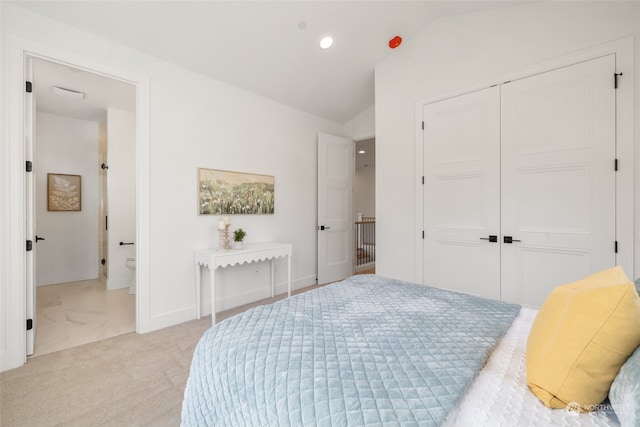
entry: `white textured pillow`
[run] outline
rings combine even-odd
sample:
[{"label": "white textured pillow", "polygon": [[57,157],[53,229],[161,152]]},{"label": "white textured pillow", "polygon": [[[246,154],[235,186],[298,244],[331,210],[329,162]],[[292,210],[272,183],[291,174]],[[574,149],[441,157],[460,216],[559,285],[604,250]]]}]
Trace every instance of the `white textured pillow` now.
[{"label": "white textured pillow", "polygon": [[612,384],[609,394],[609,400],[620,422],[622,427],[635,427],[640,426],[640,346],[629,359],[624,364]]}]

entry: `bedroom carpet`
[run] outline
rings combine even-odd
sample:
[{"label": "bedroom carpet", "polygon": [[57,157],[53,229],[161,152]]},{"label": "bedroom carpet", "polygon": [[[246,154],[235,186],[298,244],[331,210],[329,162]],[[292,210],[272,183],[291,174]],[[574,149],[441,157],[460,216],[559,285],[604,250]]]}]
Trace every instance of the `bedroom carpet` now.
[{"label": "bedroom carpet", "polygon": [[210,316],[201,319],[147,334],[139,335],[132,333],[29,359],[27,364],[22,367],[0,374],[1,399],[0,408],[0,426],[43,426],[52,425],[85,426],[138,426],[142,425],[169,426],[179,426],[182,399],[193,351],[198,340],[204,331],[210,327]]},{"label": "bedroom carpet", "polygon": [[[211,325],[211,316],[141,335],[131,333],[36,357],[30,357],[27,363],[19,368],[0,373],[0,427],[25,426],[179,426],[182,401],[194,349],[200,337]],[[287,296],[282,294],[274,297],[238,307],[216,314],[220,321],[255,306],[274,302]],[[318,288],[311,286],[291,292],[295,294]]]}]

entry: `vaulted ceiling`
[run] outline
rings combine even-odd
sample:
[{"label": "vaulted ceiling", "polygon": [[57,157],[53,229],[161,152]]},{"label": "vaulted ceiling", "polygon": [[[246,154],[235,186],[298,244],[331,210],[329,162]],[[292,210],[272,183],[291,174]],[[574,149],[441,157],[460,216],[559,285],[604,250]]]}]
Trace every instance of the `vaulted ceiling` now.
[{"label": "vaulted ceiling", "polygon": [[[513,5],[516,1],[304,1],[56,1],[17,0],[14,4],[137,50],[321,117],[340,123],[346,123],[374,103],[374,67],[394,52],[387,43],[393,36],[400,35],[406,41],[437,18]],[[334,45],[328,50],[319,49],[319,40],[326,35],[333,36]]]}]

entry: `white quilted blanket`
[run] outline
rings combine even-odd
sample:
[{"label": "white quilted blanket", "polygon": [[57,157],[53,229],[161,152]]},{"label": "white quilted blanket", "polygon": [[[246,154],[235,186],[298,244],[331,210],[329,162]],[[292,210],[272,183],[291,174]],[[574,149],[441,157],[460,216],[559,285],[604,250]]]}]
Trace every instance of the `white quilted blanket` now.
[{"label": "white quilted blanket", "polygon": [[557,426],[576,427],[593,427],[618,426],[617,421],[605,404],[600,412],[579,413],[556,409],[551,409],[543,405],[527,387],[526,377],[525,349],[529,331],[538,311],[528,308],[522,308],[518,316],[460,403],[448,416],[444,426],[449,427],[485,426],[490,427],[553,427]]}]

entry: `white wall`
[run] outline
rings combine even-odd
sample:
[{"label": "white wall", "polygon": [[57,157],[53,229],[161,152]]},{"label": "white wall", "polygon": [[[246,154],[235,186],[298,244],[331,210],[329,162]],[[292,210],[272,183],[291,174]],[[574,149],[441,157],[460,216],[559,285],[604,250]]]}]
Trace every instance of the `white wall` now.
[{"label": "white wall", "polygon": [[[217,245],[216,226],[217,216],[197,216],[197,167],[204,167],[275,175],[276,206],[274,215],[231,217],[232,228],[242,227],[248,232],[246,242],[278,240],[292,243],[294,248],[292,264],[293,288],[315,284],[317,255],[316,242],[317,132],[343,135],[342,126],[134,51],[2,2],[2,43],[7,43],[10,33],[23,40],[77,57],[99,68],[149,79],[150,119],[149,192],[150,217],[140,219],[149,226],[149,293],[145,296],[149,309],[148,314],[138,321],[149,331],[195,318],[195,303],[193,250]],[[220,272],[220,308],[269,295],[268,262]],[[19,351],[19,333],[14,334],[12,325],[25,324],[19,317],[3,324],[0,352],[3,356],[1,370],[16,365]],[[3,231],[21,227],[22,201],[13,198],[1,208]],[[0,311],[15,313],[7,307],[22,300],[16,284],[6,278],[20,276],[17,266],[3,276],[2,288],[7,296]],[[21,194],[14,180],[21,180],[22,172],[12,166],[13,175],[2,174],[2,186],[8,186],[13,194]],[[286,263],[278,262],[276,277],[279,292],[286,287]],[[21,149],[21,141],[4,139],[2,144],[14,158]],[[15,116],[3,115],[3,130],[9,122],[14,130],[21,125]],[[12,53],[4,51],[3,64],[11,70],[18,66],[9,60]],[[21,78],[14,73],[4,89],[21,85]],[[21,251],[24,242],[14,236],[12,250]],[[208,289],[204,287],[203,301],[208,301]],[[10,164],[3,158],[3,167]]]},{"label": "white wall", "polygon": [[361,213],[366,217],[375,217],[375,174],[376,176],[375,165],[371,165],[366,167],[356,168],[354,184],[355,208],[355,213]]},{"label": "white wall", "polygon": [[[36,233],[46,240],[36,243],[36,282],[37,286],[98,278],[98,184],[98,123],[74,118],[39,112],[36,115],[36,154],[34,160],[34,168],[36,183]],[[81,175],[81,211],[68,212],[47,210],[47,173]]]},{"label": "white wall", "polygon": [[[136,249],[136,190],[135,167],[136,117],[135,113],[120,110],[113,108],[107,108],[107,164],[109,168],[107,172],[107,208],[108,223],[107,290],[129,287],[134,271],[125,266],[127,257],[135,257]],[[134,245],[119,245],[119,242],[134,243]]]},{"label": "white wall", "polygon": [[[355,190],[354,194],[355,202],[355,214],[361,212],[364,216],[375,217],[375,166],[369,166],[365,168],[356,168],[354,183]],[[344,132],[346,136],[356,141],[359,141],[375,137],[375,105],[372,105],[354,118],[344,125]]]},{"label": "white wall", "polygon": [[[460,90],[529,66],[632,35],[636,37],[635,50],[635,76],[625,72],[625,78],[640,80],[640,42],[640,3],[628,2],[541,2],[480,13],[460,16],[435,21],[432,26],[410,39],[391,57],[376,68],[376,108],[377,200],[377,272],[381,275],[415,281],[416,208],[415,141],[416,129],[415,114],[416,102]],[[638,175],[640,168],[640,139],[636,131],[635,142],[635,270],[640,275],[640,189]],[[640,86],[636,82],[635,91],[636,112],[640,96]],[[635,128],[640,130],[640,116],[635,113]],[[633,159],[623,159],[629,167]],[[397,251],[404,246],[407,251]]]},{"label": "white wall", "polygon": [[347,137],[357,141],[374,137],[375,135],[375,105],[372,105],[354,118],[344,125],[344,133]]}]

